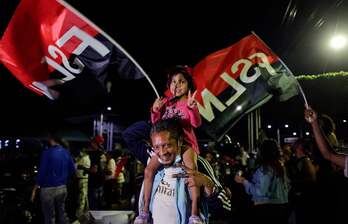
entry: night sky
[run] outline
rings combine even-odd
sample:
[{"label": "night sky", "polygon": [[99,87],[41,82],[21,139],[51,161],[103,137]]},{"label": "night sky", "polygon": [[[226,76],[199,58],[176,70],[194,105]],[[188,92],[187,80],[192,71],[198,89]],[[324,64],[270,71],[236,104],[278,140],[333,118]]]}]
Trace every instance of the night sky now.
[{"label": "night sky", "polygon": [[[67,1],[112,37],[138,62],[149,75],[160,92],[164,92],[165,80],[164,70],[170,66],[178,64],[193,66],[209,54],[233,44],[253,31],[260,36],[296,75],[319,74],[327,72],[348,71],[347,52],[334,52],[326,46],[330,35],[341,32],[348,34],[348,11],[347,2],[340,0],[313,0],[243,1],[184,1],[168,1],[155,3],[132,1],[72,1]],[[126,125],[137,120],[148,118],[149,108],[156,96],[145,80],[135,82],[121,81],[116,77],[112,78],[113,84],[110,96],[106,97],[102,90],[91,91],[94,85],[81,87],[78,93],[72,91],[72,99],[64,98],[57,102],[52,102],[29,91],[10,74],[4,66],[0,65],[0,100],[1,104],[0,135],[32,135],[38,130],[43,130],[48,126],[71,125],[72,118],[84,117],[72,123],[86,129],[90,128],[85,121],[91,119],[105,109],[107,105],[112,105],[115,120]],[[334,80],[303,82],[303,87],[311,105],[321,111],[342,118],[348,114],[347,100],[348,86],[347,77]],[[264,122],[280,123],[284,120],[303,120],[303,102],[300,96],[285,103],[269,102],[261,109]],[[1,0],[0,5],[0,35],[4,31],[18,2],[13,0]],[[74,97],[80,99],[77,103]]]}]

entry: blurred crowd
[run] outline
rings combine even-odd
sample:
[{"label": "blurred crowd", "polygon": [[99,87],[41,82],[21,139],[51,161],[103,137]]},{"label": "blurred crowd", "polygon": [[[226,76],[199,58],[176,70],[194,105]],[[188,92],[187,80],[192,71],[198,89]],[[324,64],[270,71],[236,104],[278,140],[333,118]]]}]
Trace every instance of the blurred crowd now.
[{"label": "blurred crowd", "polygon": [[[210,210],[210,223],[251,223],[256,221],[279,220],[273,223],[341,223],[345,216],[345,203],[348,198],[348,183],[342,168],[323,158],[313,137],[299,137],[296,141],[289,143],[280,143],[272,139],[265,138],[259,141],[256,148],[252,152],[240,143],[226,136],[222,142],[210,144],[200,142],[201,154],[211,165],[217,177],[231,197],[231,210]],[[62,142],[65,148],[69,150],[75,164],[76,174],[67,184],[66,212],[71,223],[87,223],[89,219],[89,210],[132,210],[137,211],[137,199],[143,179],[144,167],[127,149],[123,143],[116,144],[114,150],[106,152],[103,148],[104,140],[102,136],[95,136],[87,143],[70,143]],[[2,184],[0,205],[2,209],[0,219],[6,223],[23,223],[41,223],[43,218],[38,197],[30,199],[30,191],[33,186],[39,162],[40,151],[32,151],[36,159],[24,154],[17,156],[15,166],[27,168],[19,170],[21,178],[13,179],[15,175],[10,175],[3,162],[1,167],[2,177]],[[328,116],[321,116],[318,120],[329,145],[335,150],[339,144],[335,132],[335,125]],[[263,175],[265,167],[273,167],[270,176]],[[262,191],[267,195],[277,194],[272,199],[262,198]],[[267,200],[275,200],[279,200],[270,207]],[[275,178],[280,181],[277,186],[273,188]],[[7,160],[2,152],[2,161]],[[11,199],[21,203],[11,203]],[[13,211],[18,211],[17,215],[13,215]]]}]

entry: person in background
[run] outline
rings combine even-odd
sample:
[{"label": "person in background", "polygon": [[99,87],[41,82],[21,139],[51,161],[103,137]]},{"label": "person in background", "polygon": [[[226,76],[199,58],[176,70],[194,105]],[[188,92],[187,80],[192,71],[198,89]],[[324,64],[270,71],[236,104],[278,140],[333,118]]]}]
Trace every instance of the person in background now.
[{"label": "person in background", "polygon": [[221,216],[227,216],[230,223],[237,224],[242,224],[245,220],[245,216],[247,216],[252,206],[252,202],[249,195],[245,191],[243,186],[234,180],[234,176],[238,174],[241,175],[248,176],[248,171],[247,167],[243,166],[241,159],[242,152],[240,145],[235,142],[228,141],[223,144],[221,144],[220,149],[221,158],[222,166],[222,181],[225,185],[230,190],[232,195],[231,200],[231,211],[227,213],[219,211],[214,211],[213,214],[218,217]]},{"label": "person in background", "polygon": [[281,149],[282,149],[282,157],[284,161],[284,164],[287,164],[293,157],[292,147],[291,144],[287,143],[283,145]]},{"label": "person in background", "polygon": [[320,127],[318,120],[318,116],[316,112],[310,107],[308,107],[304,112],[304,117],[307,122],[311,125],[313,132],[315,140],[320,151],[324,158],[329,161],[341,168],[344,169],[344,174],[347,178],[348,176],[348,168],[347,170],[348,162],[348,156],[340,154],[338,154],[333,151],[332,144],[333,142],[328,139],[324,134]]},{"label": "person in background", "polygon": [[[316,208],[316,213],[320,218],[320,222],[325,223],[341,223],[345,219],[346,203],[348,199],[348,195],[346,190],[348,185],[348,156],[344,154],[339,154],[333,149],[334,145],[326,134],[324,130],[321,129],[317,112],[310,107],[309,107],[304,110],[304,119],[311,125],[316,143],[320,153],[323,156],[324,160],[331,163],[331,170],[324,166],[323,167],[324,161],[321,161],[319,171],[318,169],[317,182],[319,183],[320,191],[320,204]],[[328,170],[328,172],[324,172],[321,170]],[[332,167],[333,163],[336,167]]]},{"label": "person in background", "polygon": [[319,127],[320,125],[321,129],[326,137],[328,142],[332,147],[335,150],[338,145],[338,142],[336,134],[336,126],[332,118],[329,116],[325,114],[322,114],[322,115],[318,117]]},{"label": "person in background", "polygon": [[117,152],[119,152],[116,159],[116,170],[115,174],[116,182],[116,190],[115,188],[116,193],[116,197],[118,201],[121,201],[123,196],[123,188],[125,181],[126,183],[125,174],[125,166],[128,160],[128,156],[124,155],[119,151]]},{"label": "person in background", "polygon": [[288,218],[288,193],[290,187],[285,168],[282,162],[280,147],[276,141],[271,139],[266,139],[261,145],[260,150],[259,165],[252,177],[252,181],[249,181],[240,175],[235,175],[235,181],[238,183],[243,184],[246,192],[251,195],[254,203],[253,211],[250,215],[255,223],[257,222],[262,223],[287,224]]},{"label": "person in background", "polygon": [[38,189],[40,189],[40,196],[44,221],[45,224],[53,224],[57,223],[66,224],[69,222],[65,209],[65,202],[67,195],[67,185],[69,178],[75,175],[76,170],[72,157],[67,149],[62,146],[63,142],[61,139],[54,134],[50,134],[48,141],[49,147],[42,152],[39,169],[35,185],[31,197],[31,201],[34,201]]},{"label": "person in background", "polygon": [[294,209],[297,224],[305,223],[309,223],[314,220],[316,211],[315,209],[317,197],[317,186],[316,182],[317,178],[317,168],[312,158],[314,143],[311,139],[300,138],[294,143],[293,148],[295,153],[295,157],[294,166],[292,170],[294,171],[290,177],[291,183],[291,190],[289,196]]},{"label": "person in background", "polygon": [[244,148],[243,146],[240,146],[241,154],[240,158],[241,162],[241,164],[245,167],[247,167],[248,163],[248,161],[250,157],[248,153]]},{"label": "person in background", "polygon": [[106,162],[106,157],[103,149],[104,137],[97,135],[91,139],[90,146],[88,149],[88,153],[91,161],[91,166],[89,172],[88,193],[89,205],[91,210],[99,210],[103,208],[103,204],[104,200],[103,195],[104,173],[105,166]]},{"label": "person in background", "polygon": [[204,158],[212,165],[215,161],[215,153],[211,151],[207,151],[205,154]]},{"label": "person in background", "polygon": [[[212,150],[207,150],[204,155],[204,159],[209,163],[213,170],[215,176],[219,179],[221,178],[221,166],[220,162],[217,157],[220,156],[220,155],[216,153],[216,152]],[[203,156],[199,156],[198,158],[203,158]]]},{"label": "person in background", "polygon": [[82,149],[78,154],[76,158],[76,162],[77,170],[76,174],[78,181],[78,203],[76,211],[76,218],[79,219],[85,214],[89,211],[88,198],[88,179],[89,175],[88,172],[90,168],[91,164],[91,161],[88,154],[87,155],[86,149]]},{"label": "person in background", "polygon": [[114,200],[114,195],[116,184],[116,179],[115,175],[116,167],[116,163],[114,159],[113,157],[112,159],[112,152],[107,152],[106,155],[106,166],[104,172],[105,181],[104,184],[104,197],[107,209],[111,209],[112,208],[112,204]]}]

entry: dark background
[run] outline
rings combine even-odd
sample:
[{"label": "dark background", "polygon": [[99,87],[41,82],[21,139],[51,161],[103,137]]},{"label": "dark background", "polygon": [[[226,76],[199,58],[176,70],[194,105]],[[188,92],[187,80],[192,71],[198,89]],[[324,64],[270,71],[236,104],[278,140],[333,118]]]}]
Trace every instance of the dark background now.
[{"label": "dark background", "polygon": [[[193,66],[209,54],[233,44],[253,31],[260,36],[296,75],[313,75],[329,72],[348,71],[347,51],[336,52],[328,48],[329,37],[336,33],[347,33],[348,15],[347,2],[342,0],[313,0],[243,1],[174,1],[158,2],[118,1],[78,1],[69,0],[68,2],[112,37],[138,62],[149,75],[160,93],[164,92],[165,82],[164,70],[170,66],[178,64]],[[78,91],[74,88],[66,89],[70,95],[55,102],[36,95],[28,90],[12,76],[4,66],[0,65],[0,101],[1,105],[0,128],[0,136],[33,136],[52,127],[70,127],[80,129],[90,136],[92,128],[91,121],[101,113],[106,111],[106,106],[111,105],[113,109],[109,114],[113,115],[111,119],[123,126],[140,119],[147,119],[149,115],[149,108],[156,96],[146,80],[134,81],[125,81],[115,77],[110,78],[113,83],[110,96],[106,96],[104,90],[87,81],[85,86],[79,86]],[[348,110],[347,98],[348,82],[346,76],[306,81],[300,81],[310,104],[320,112],[329,114],[339,123],[346,117]],[[303,99],[299,96],[281,104],[273,100],[262,107],[261,113],[263,125],[272,124],[274,128],[288,122],[291,126],[304,129],[303,116]],[[0,4],[0,34],[2,35],[19,1],[3,0]],[[246,135],[246,122],[242,120],[230,133]]]}]

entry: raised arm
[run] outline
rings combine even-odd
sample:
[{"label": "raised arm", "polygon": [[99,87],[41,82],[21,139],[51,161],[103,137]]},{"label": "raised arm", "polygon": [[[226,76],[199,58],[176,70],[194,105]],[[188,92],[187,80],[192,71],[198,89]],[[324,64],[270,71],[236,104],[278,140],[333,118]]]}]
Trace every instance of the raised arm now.
[{"label": "raised arm", "polygon": [[157,122],[157,121],[161,119],[162,113],[164,109],[165,103],[167,102],[166,98],[157,98],[153,104],[153,106],[151,108],[151,123],[153,124]]},{"label": "raised arm", "polygon": [[320,128],[317,118],[317,113],[310,107],[308,107],[304,112],[305,120],[309,123],[311,124],[315,140],[320,151],[324,158],[332,162],[338,166],[342,168],[345,168],[345,156],[334,153],[330,150],[330,147],[325,138]]},{"label": "raised arm", "polygon": [[195,98],[197,91],[195,91],[191,96],[191,94],[190,90],[188,96],[187,100],[187,104],[189,111],[190,122],[193,127],[198,128],[201,124],[201,117],[199,113],[198,107],[197,106],[197,102]]}]

